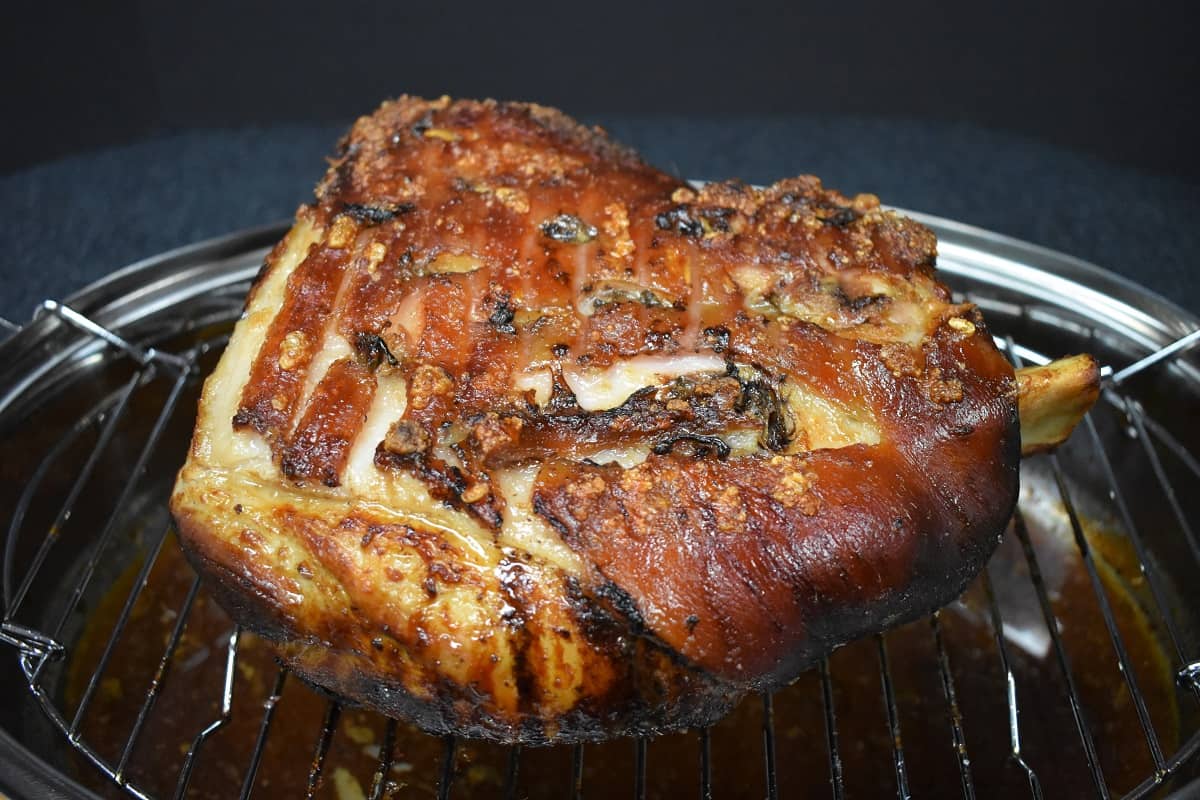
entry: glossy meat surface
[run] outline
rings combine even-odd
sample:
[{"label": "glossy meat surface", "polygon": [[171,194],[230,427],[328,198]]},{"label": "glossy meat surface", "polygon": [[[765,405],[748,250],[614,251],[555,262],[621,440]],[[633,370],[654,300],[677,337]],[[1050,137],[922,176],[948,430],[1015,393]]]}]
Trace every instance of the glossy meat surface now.
[{"label": "glossy meat surface", "polygon": [[849,199],[804,176],[760,190],[733,181],[694,188],[642,163],[634,154],[555,111],[531,105],[401,98],[356,122],[309,205],[263,267],[227,352],[206,385],[191,453],[171,503],[189,556],[242,623],[267,635],[302,676],[357,701],[415,720],[428,730],[535,743],[662,730],[709,722],[746,691],[776,687],[839,644],[930,611],[956,596],[992,552],[1015,503],[1020,444],[1015,377],[973,306],[954,304],[935,276],[936,241],[930,231],[861,195]]}]

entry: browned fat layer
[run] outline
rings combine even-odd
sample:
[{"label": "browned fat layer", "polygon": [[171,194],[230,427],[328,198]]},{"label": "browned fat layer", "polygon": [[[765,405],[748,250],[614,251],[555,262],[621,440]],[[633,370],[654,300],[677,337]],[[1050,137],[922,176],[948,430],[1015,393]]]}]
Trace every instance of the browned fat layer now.
[{"label": "browned fat layer", "polygon": [[337,486],[350,451],[362,428],[376,388],[376,379],[368,368],[351,359],[342,359],[333,363],[316,387],[305,412],[295,430],[288,440],[281,461],[281,470],[284,475],[298,482],[317,480],[329,487]]},{"label": "browned fat layer", "polygon": [[738,430],[761,428],[766,436],[772,410],[765,405],[779,402],[770,387],[749,386],[730,376],[698,380],[680,379],[665,388],[648,387],[637,392],[616,408],[588,413],[577,406],[551,405],[549,412],[527,408],[503,414],[492,412],[466,419],[470,426],[469,453],[488,469],[512,462],[573,456],[580,459],[599,449],[648,442],[656,451],[669,452],[682,443],[682,449],[699,454],[706,441],[715,456],[728,455],[728,446],[715,436]]},{"label": "browned fat layer", "polygon": [[273,443],[287,433],[305,382],[309,366],[322,345],[323,332],[335,301],[342,275],[349,258],[348,250],[314,245],[289,277],[283,305],[273,320],[251,369],[233,425],[238,428],[250,427],[271,439]]},{"label": "browned fat layer", "polygon": [[[404,446],[398,447],[392,432],[377,446],[373,463],[380,469],[406,472],[422,480],[433,498],[472,515],[481,523],[496,531],[502,523],[505,506],[503,498],[495,493],[484,474],[466,474],[458,467],[447,463],[427,451],[411,450]],[[417,437],[427,448],[430,440],[427,424],[418,428]],[[402,419],[396,427],[422,424]]]}]

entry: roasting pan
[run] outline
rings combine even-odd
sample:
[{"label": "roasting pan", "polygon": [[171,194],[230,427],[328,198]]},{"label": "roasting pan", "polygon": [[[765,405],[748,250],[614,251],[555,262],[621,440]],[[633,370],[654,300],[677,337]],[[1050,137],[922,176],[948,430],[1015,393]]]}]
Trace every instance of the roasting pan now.
[{"label": "roasting pan", "polygon": [[200,379],[217,358],[263,257],[288,226],[272,225],[165,253],[119,271],[61,302],[48,301],[0,344],[0,523],[4,538],[0,640],[0,788],[19,798],[238,796],[372,798],[394,796],[633,797],[1194,797],[1200,718],[1200,351],[1200,321],[1176,305],[1104,270],[1065,255],[954,222],[912,213],[938,234],[940,274],[960,296],[981,306],[1000,346],[1017,365],[1087,350],[1107,365],[1103,398],[1063,449],[1024,462],[1020,508],[996,557],[963,598],[927,619],[841,649],[784,691],[752,699],[714,728],[647,740],[531,750],[427,738],[314,691],[268,660],[258,643],[226,622],[178,556],[164,501],[187,444]]}]

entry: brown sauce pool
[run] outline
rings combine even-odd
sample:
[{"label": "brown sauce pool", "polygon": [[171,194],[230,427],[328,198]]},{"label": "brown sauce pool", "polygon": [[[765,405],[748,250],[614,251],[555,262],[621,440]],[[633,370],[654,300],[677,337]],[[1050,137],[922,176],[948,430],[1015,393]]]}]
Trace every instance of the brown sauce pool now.
[{"label": "brown sauce pool", "polygon": [[[1029,489],[1023,497],[1030,530],[1108,787],[1117,797],[1153,773],[1153,763],[1089,582],[1060,510]],[[1011,530],[988,568],[1001,610],[1019,705],[1022,753],[1050,799],[1095,796],[1094,786],[1020,543]],[[961,600],[940,612],[941,631],[954,683],[977,797],[1029,797],[1028,776],[1010,755],[1007,691],[983,585],[978,579]],[[154,796],[172,797],[185,753],[198,733],[218,717],[231,621],[201,589],[160,695],[134,750],[127,775]],[[82,726],[82,738],[112,763],[117,763],[193,577],[173,538],[166,542]],[[932,622],[926,618],[885,635],[910,791],[914,797],[961,797],[962,791],[948,703],[942,688]],[[877,641],[871,638],[842,648],[828,659],[846,798],[895,797],[897,792],[891,737],[881,682]],[[1139,606],[1136,564],[1124,538],[1089,525],[1089,534],[1133,667],[1166,755],[1176,750],[1180,727],[1176,691],[1159,640]],[[237,797],[278,668],[264,642],[244,633],[240,643],[231,720],[199,751],[188,798]],[[779,797],[828,797],[832,795],[820,677],[814,669],[773,697]],[[329,700],[294,677],[287,677],[255,781],[255,798],[305,797],[310,768]],[[722,798],[766,797],[762,699],[753,696],[711,730],[712,796]],[[315,797],[355,800],[370,796],[385,730],[384,718],[360,708],[342,709]],[[700,796],[700,744],[695,732],[653,738],[647,746],[646,796],[661,798]],[[383,797],[435,797],[444,743],[400,724]],[[64,689],[68,719],[74,710],[133,581],[136,563],[99,604],[72,655]],[[486,743],[459,742],[454,765],[453,797],[502,797],[510,749]],[[632,796],[634,789],[635,743],[623,740],[584,747],[582,789],[585,797]],[[525,749],[520,755],[516,797],[536,798],[569,796],[572,748]],[[79,778],[106,797],[125,795],[80,758]]]}]

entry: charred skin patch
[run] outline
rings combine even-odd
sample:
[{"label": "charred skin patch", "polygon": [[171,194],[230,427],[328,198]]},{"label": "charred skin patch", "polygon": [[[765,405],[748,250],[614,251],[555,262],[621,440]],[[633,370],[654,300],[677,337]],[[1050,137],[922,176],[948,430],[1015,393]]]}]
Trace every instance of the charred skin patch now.
[{"label": "charred skin patch", "polygon": [[375,371],[383,364],[393,367],[399,366],[399,361],[393,354],[383,338],[377,334],[365,332],[355,333],[354,344],[355,350],[358,355],[361,364],[371,371]]},{"label": "charred skin patch", "polygon": [[561,213],[541,223],[540,230],[544,236],[557,242],[568,244],[585,244],[595,239],[598,234],[596,227],[585,222],[576,215]]},{"label": "charred skin patch", "polygon": [[515,317],[515,308],[512,304],[511,297],[506,294],[500,294],[499,296],[487,298],[485,302],[491,309],[488,318],[488,323],[498,332],[508,334],[516,334],[516,329],[513,324]]},{"label": "charred skin patch", "polygon": [[410,203],[403,203],[375,205],[359,203],[346,203],[342,208],[342,213],[362,223],[370,225],[378,225],[414,211],[417,207]]},{"label": "charred skin patch", "polygon": [[764,421],[764,428],[761,441],[766,449],[780,453],[787,448],[795,434],[795,423],[790,418],[777,387],[769,376],[756,371],[734,371],[738,378],[741,389],[738,408],[745,413],[751,413]]},{"label": "charred skin patch", "polygon": [[728,458],[731,451],[730,447],[721,437],[685,432],[669,434],[655,442],[650,451],[656,455],[666,455],[677,452],[696,458],[704,458],[712,455],[721,460]]}]

